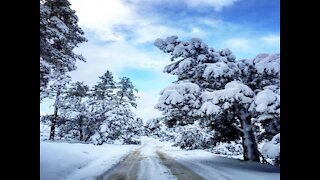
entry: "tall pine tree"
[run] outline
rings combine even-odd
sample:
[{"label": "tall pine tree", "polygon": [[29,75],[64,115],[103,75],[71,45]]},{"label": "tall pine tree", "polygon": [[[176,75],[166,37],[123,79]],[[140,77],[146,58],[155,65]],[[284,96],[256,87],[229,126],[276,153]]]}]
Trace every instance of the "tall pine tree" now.
[{"label": "tall pine tree", "polygon": [[58,79],[62,75],[63,75],[67,72],[77,69],[75,64],[77,60],[85,61],[82,56],[74,53],[73,50],[80,43],[87,41],[87,39],[83,36],[84,32],[82,30],[78,25],[78,18],[75,13],[75,11],[71,9],[70,4],[68,0],[47,0],[43,1],[40,1],[40,94],[46,95],[46,91],[49,83],[52,79]]},{"label": "tall pine tree", "polygon": [[[198,119],[203,121],[215,131],[216,140],[223,141],[242,139],[244,160],[260,161],[260,154],[257,147],[257,142],[255,136],[255,125],[253,121],[255,114],[252,105],[256,98],[258,93],[265,87],[271,84],[278,82],[279,66],[280,56],[272,55],[260,55],[254,60],[255,64],[250,71],[243,72],[247,65],[238,63],[232,52],[228,49],[217,51],[209,47],[198,38],[193,38],[188,42],[180,41],[177,36],[172,36],[165,39],[157,39],[154,44],[165,53],[169,53],[173,62],[164,68],[164,72],[179,76],[178,80],[161,92],[161,96],[158,103],[155,107],[164,112],[164,114],[170,121],[170,125],[183,125],[192,123]],[[249,75],[256,70],[259,72],[268,72],[270,75],[262,74],[257,77]],[[274,77],[271,81],[269,77]],[[261,101],[266,101],[266,98]]]}]

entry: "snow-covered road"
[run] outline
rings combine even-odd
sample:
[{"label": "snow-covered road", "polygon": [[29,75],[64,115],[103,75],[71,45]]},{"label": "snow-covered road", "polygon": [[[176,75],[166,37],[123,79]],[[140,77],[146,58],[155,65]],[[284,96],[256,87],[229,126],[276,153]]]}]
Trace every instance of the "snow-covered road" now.
[{"label": "snow-covered road", "polygon": [[120,162],[113,168],[97,178],[97,179],[116,180],[122,179],[131,180],[170,180],[183,179],[202,180],[203,178],[196,173],[191,170],[173,159],[166,154],[161,150],[162,146],[158,146],[157,142],[150,140],[152,141],[145,141],[143,145],[128,155],[124,160]]},{"label": "snow-covered road", "polygon": [[[259,180],[276,180],[280,179],[280,174],[279,167],[275,167],[269,165],[251,162],[243,162],[239,160],[220,157],[209,152],[201,150],[184,151],[176,147],[172,147],[170,143],[162,142],[152,138],[143,137],[141,146],[127,145],[113,145],[97,146],[81,144],[69,144],[63,147],[73,146],[78,148],[79,153],[75,153],[79,162],[72,160],[72,165],[70,159],[73,155],[63,156],[61,154],[66,152],[66,150],[59,150],[59,153],[56,146],[60,143],[52,143],[44,144],[43,152],[47,152],[49,147],[51,153],[65,158],[65,163],[58,161],[48,160],[44,155],[40,164],[42,168],[41,180],[49,179],[92,180],[96,179],[119,180],[119,179],[126,180],[190,180],[206,179],[211,180],[246,180],[250,179]],[[54,168],[62,165],[65,166],[65,169]],[[82,153],[87,151],[88,154]],[[66,166],[69,162],[70,166]]]}]

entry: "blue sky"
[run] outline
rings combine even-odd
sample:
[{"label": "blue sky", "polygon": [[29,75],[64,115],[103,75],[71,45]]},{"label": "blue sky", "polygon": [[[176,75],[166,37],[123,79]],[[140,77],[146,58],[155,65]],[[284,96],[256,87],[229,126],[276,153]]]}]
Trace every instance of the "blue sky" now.
[{"label": "blue sky", "polygon": [[[139,90],[138,108],[135,113],[146,120],[155,116],[162,114],[153,108],[159,97],[159,92],[173,81],[176,77],[162,73],[163,67],[170,63],[169,56],[159,51],[153,44],[155,38],[164,38],[171,35],[176,35],[183,40],[187,40],[193,37],[199,37],[211,47],[215,49],[229,48],[235,54],[238,59],[247,58],[252,58],[259,53],[280,53],[280,0],[275,0],[70,0],[72,6],[79,18],[79,24],[83,29],[89,42],[81,44],[75,51],[83,55],[87,59],[86,63],[81,62],[77,63],[78,69],[70,74],[74,81],[82,81],[91,86],[97,82],[99,77],[107,70],[111,70],[117,78],[125,76],[130,77],[133,82]],[[51,113],[53,109],[49,107],[52,102],[47,100],[41,104],[40,112]]]}]

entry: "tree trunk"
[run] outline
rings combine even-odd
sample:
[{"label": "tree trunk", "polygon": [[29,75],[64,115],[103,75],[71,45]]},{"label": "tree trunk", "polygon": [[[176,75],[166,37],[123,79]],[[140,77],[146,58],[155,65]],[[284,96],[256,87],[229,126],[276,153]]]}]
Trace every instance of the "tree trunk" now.
[{"label": "tree trunk", "polygon": [[89,131],[87,136],[85,140],[86,143],[90,138],[91,131]]},{"label": "tree trunk", "polygon": [[52,141],[54,140],[55,130],[56,121],[55,116],[51,123],[51,127],[49,140],[53,140]]},{"label": "tree trunk", "polygon": [[80,116],[80,119],[78,120],[80,120],[79,124],[80,126],[79,131],[80,137],[80,141],[82,141],[83,137],[83,125],[82,116]]},{"label": "tree trunk", "polygon": [[246,116],[242,116],[241,120],[240,118],[241,126],[241,127],[243,131],[242,135],[243,134],[242,138],[244,161],[255,161],[260,162],[260,154],[258,150],[257,144],[253,129],[252,130],[251,117],[252,116],[248,115]]},{"label": "tree trunk", "polygon": [[58,93],[56,97],[56,99],[54,107],[54,113],[53,118],[51,123],[51,127],[49,140],[53,140],[52,141],[54,140],[55,132],[55,128],[58,116],[58,98],[60,93]]}]

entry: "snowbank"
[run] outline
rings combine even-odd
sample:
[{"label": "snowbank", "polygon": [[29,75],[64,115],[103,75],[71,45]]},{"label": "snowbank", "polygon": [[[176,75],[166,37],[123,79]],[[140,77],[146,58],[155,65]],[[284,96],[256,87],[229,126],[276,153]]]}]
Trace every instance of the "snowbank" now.
[{"label": "snowbank", "polygon": [[96,146],[91,144],[87,144],[73,143],[75,144],[60,142],[52,142],[40,141],[40,180],[67,179],[93,179],[107,170],[115,164],[121,160],[121,158],[131,151],[134,148],[139,147],[135,145],[121,145],[105,144],[100,146]]}]

